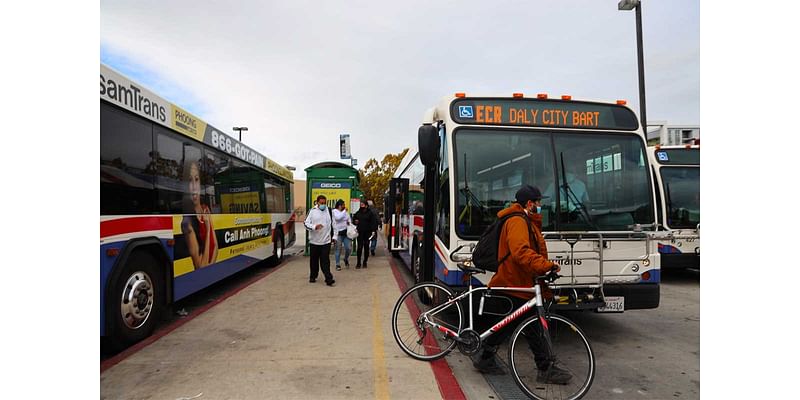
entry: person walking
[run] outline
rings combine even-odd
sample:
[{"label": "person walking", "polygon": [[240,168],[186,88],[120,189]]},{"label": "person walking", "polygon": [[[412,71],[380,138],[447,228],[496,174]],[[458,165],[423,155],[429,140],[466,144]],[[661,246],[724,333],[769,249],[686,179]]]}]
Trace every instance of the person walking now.
[{"label": "person walking", "polygon": [[337,272],[341,270],[340,257],[340,253],[342,253],[344,263],[346,268],[349,268],[349,256],[351,251],[350,240],[347,235],[347,228],[351,223],[351,218],[345,207],[344,201],[340,199],[336,203],[333,212],[333,228],[335,241],[334,250],[336,268]]},{"label": "person walking", "polygon": [[375,257],[376,246],[377,248],[378,231],[382,226],[381,222],[381,218],[380,218],[372,200],[367,201],[370,210],[371,210],[375,218],[376,222],[375,230],[371,236],[370,241],[370,254]]},{"label": "person walking", "polygon": [[[363,198],[360,203],[360,210],[353,216],[354,224],[356,225],[358,233],[357,244],[357,260],[356,269],[367,268],[367,263],[369,256],[369,244],[371,234],[377,230],[377,219],[365,200]],[[362,249],[364,256],[362,265]]]},{"label": "person walking", "polygon": [[335,282],[334,278],[330,271],[330,250],[333,239],[332,234],[333,228],[331,214],[327,207],[327,198],[323,195],[319,195],[316,200],[316,206],[310,210],[304,224],[308,232],[310,247],[310,275],[309,282],[316,282],[320,268],[325,278],[325,283],[329,286],[333,286]]},{"label": "person walking", "polygon": [[[516,192],[516,202],[497,214],[499,219],[511,214],[519,214],[506,220],[502,228],[498,244],[498,261],[502,260],[495,275],[491,279],[487,287],[533,287],[535,277],[544,275],[552,270],[559,271],[560,267],[548,259],[546,243],[541,232],[541,206],[543,196],[537,187],[525,185]],[[573,377],[570,372],[559,367],[554,360],[548,357],[538,335],[527,335],[527,340],[538,370],[537,381],[544,383],[567,384]],[[502,368],[497,364],[495,356],[498,347],[516,328],[526,317],[520,316],[516,320],[500,329],[497,333],[487,338],[479,355],[473,361],[473,366],[484,374],[504,374]],[[516,310],[532,298],[534,294],[519,292],[506,292]],[[502,318],[485,314],[479,325],[495,324]],[[552,299],[552,292],[548,289],[544,289],[543,298]],[[532,315],[532,309],[525,314]]]}]

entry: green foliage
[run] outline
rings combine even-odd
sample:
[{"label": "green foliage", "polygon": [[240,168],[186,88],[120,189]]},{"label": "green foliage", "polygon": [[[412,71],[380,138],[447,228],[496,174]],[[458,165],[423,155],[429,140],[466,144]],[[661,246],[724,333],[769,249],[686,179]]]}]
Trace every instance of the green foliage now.
[{"label": "green foliage", "polygon": [[408,147],[401,152],[396,154],[386,154],[380,164],[376,159],[372,158],[367,161],[363,168],[359,170],[360,176],[360,187],[366,198],[373,200],[376,209],[383,212],[383,196],[388,189],[389,183],[396,170],[409,150]]}]

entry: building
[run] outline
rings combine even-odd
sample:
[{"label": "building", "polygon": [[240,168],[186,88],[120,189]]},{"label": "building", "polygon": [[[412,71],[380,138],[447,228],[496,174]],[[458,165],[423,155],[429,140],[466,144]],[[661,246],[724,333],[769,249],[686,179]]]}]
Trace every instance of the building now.
[{"label": "building", "polygon": [[700,129],[699,125],[670,125],[665,121],[649,121],[647,132],[647,144],[651,146],[660,144],[665,146],[670,145],[699,144],[700,136]]}]

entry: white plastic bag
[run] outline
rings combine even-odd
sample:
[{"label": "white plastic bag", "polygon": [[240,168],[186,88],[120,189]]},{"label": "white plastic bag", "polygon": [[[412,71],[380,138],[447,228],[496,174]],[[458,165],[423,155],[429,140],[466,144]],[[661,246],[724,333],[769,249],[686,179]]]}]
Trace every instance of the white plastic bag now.
[{"label": "white plastic bag", "polygon": [[358,236],[358,234],[357,229],[355,225],[348,225],[347,230],[347,237],[352,240],[357,238]]}]

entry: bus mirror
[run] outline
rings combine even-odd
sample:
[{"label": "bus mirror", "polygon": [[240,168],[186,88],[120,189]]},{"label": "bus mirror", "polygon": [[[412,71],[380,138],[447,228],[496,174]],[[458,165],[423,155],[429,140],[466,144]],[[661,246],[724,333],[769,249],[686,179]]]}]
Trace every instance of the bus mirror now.
[{"label": "bus mirror", "polygon": [[425,166],[434,166],[438,159],[440,143],[437,129],[433,126],[429,124],[425,124],[420,127],[418,131],[418,143],[420,159]]}]

